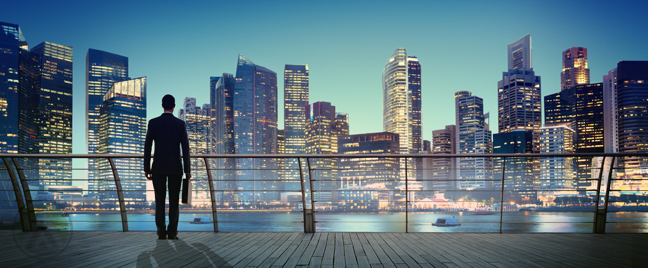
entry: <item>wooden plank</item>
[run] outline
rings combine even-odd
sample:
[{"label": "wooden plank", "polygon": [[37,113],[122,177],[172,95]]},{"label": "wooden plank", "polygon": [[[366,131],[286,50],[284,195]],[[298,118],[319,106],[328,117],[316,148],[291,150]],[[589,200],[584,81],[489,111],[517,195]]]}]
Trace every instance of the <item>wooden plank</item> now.
[{"label": "wooden plank", "polygon": [[389,245],[382,239],[381,234],[374,233],[372,235],[377,243],[387,255],[391,260],[394,265],[400,263],[404,263],[406,262],[402,260],[397,253],[393,251]]},{"label": "wooden plank", "polygon": [[335,240],[335,234],[329,233],[327,236],[326,246],[322,260],[322,267],[326,267],[331,266],[331,268],[334,264],[334,260]]},{"label": "wooden plank", "polygon": [[369,264],[381,264],[380,260],[374,251],[367,239],[363,233],[358,233],[358,237],[363,248],[365,254],[368,260]]},{"label": "wooden plank", "polygon": [[371,233],[365,233],[365,237],[366,237],[372,249],[375,253],[384,267],[390,268],[394,268],[395,266],[389,257],[380,246]]},{"label": "wooden plank", "polygon": [[[258,256],[264,253],[270,247],[276,243],[281,238],[282,234],[278,233],[273,233],[275,234],[270,235],[268,239],[258,244],[263,244],[255,250],[250,253],[245,252],[241,254],[242,259],[236,263],[235,267],[246,267],[250,263],[255,260]],[[263,261],[259,261],[260,263]],[[233,264],[234,262],[230,263]]]},{"label": "wooden plank", "polygon": [[[384,233],[380,235],[380,236],[393,251],[410,267],[419,267],[418,262],[414,260],[410,254],[414,255],[416,253],[412,252],[406,252],[401,248],[389,237],[394,235],[390,233]],[[424,259],[419,256],[416,256],[425,263],[427,263]]]},{"label": "wooden plank", "polygon": [[324,251],[325,251],[327,241],[328,233],[320,233],[320,235],[316,250],[315,251],[313,254],[313,256],[321,257],[324,255]]},{"label": "wooden plank", "polygon": [[308,267],[311,268],[317,268],[321,267],[322,259],[322,257],[320,256],[313,256],[310,261]]},{"label": "wooden plank", "polygon": [[[304,237],[299,245],[292,254],[292,256],[288,259],[284,265],[284,267],[295,267],[300,259],[301,256],[306,249],[310,243],[310,237],[311,239],[313,235],[314,234],[310,233]],[[275,265],[279,265],[275,262],[274,266]]]},{"label": "wooden plank", "polygon": [[256,258],[247,265],[248,266],[258,267],[259,266],[272,254],[277,250],[279,249],[282,244],[291,237],[291,233],[284,233],[284,234],[274,241],[274,243],[266,249],[263,253],[259,254]]},{"label": "wooden plank", "polygon": [[334,263],[334,267],[336,268],[341,267],[345,267],[344,252],[344,247],[341,233],[336,233],[335,236],[335,246]]},{"label": "wooden plank", "polygon": [[353,247],[353,245],[351,244],[347,244],[345,245],[344,246],[344,260],[346,267],[357,267],[358,265]]},{"label": "wooden plank", "polygon": [[298,260],[296,265],[308,265],[311,259],[319,241],[320,235],[319,233],[315,233],[310,241],[307,248],[305,250],[300,259]]}]

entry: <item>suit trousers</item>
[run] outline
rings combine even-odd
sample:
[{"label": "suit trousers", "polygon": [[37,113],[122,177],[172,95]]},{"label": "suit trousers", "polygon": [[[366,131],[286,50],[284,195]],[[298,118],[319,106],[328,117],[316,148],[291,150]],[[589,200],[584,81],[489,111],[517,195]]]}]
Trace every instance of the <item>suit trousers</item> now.
[{"label": "suit trousers", "polygon": [[[179,200],[182,181],[182,175],[153,174],[153,183],[155,195],[156,208],[155,213],[155,218],[158,236],[163,236],[168,235],[174,238],[177,234],[177,229],[179,218]],[[169,202],[169,222],[168,227],[165,227],[165,208],[166,198],[167,182],[168,180]]]}]

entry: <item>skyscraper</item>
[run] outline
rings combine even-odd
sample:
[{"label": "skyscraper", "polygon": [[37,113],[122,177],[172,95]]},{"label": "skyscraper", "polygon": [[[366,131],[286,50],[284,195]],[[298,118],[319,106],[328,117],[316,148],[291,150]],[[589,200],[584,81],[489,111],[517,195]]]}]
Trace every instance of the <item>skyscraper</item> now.
[{"label": "skyscraper", "polygon": [[562,52],[562,61],[561,84],[561,90],[565,90],[580,84],[589,84],[590,79],[587,56],[587,48],[579,47],[573,47],[566,50]]},{"label": "skyscraper", "polygon": [[[86,115],[86,146],[88,154],[95,154],[98,142],[98,134],[100,110],[103,104],[103,98],[115,82],[128,80],[128,58],[126,57],[103,51],[93,49],[89,49],[86,58],[86,102],[87,106]],[[96,168],[95,163],[95,159],[90,158],[88,161],[88,189],[91,196],[96,194],[97,185],[94,180]]]},{"label": "skyscraper", "polygon": [[[234,90],[235,80],[233,74],[223,73],[221,77],[210,77],[210,101],[211,115],[210,132],[211,138],[210,145],[212,154],[235,154],[234,113]],[[219,158],[210,160],[211,169],[213,178],[217,178],[215,184],[215,199],[220,202],[227,201],[238,201],[238,194],[232,190],[237,190],[237,183],[235,179],[236,158]]]},{"label": "skyscraper", "polygon": [[530,34],[528,34],[509,44],[507,48],[508,64],[508,69],[511,70],[518,70],[516,69],[524,70],[533,68],[532,61],[532,52],[531,39]]},{"label": "skyscraper", "polygon": [[[451,190],[456,188],[456,158],[431,158],[432,162],[431,168],[432,176],[427,177],[430,181],[424,182],[424,189],[431,190]],[[445,154],[457,154],[456,137],[456,125],[448,125],[443,129],[433,131],[432,154],[438,155]]]},{"label": "skyscraper", "polygon": [[603,102],[604,124],[604,133],[605,153],[614,153],[619,152],[618,137],[618,119],[617,96],[617,70],[616,68],[608,72],[608,75],[604,75],[603,82]]},{"label": "skyscraper", "polygon": [[19,74],[21,58],[21,50],[25,50],[24,54],[28,48],[27,43],[18,25],[9,23],[0,22],[0,47],[3,51],[0,55],[0,73],[2,74],[0,82],[0,117],[3,118],[0,124],[0,153],[19,153],[18,143],[19,135],[19,82],[20,78]]},{"label": "skyscraper", "polygon": [[[457,154],[488,154],[492,153],[492,135],[485,122],[483,110],[483,99],[477,96],[473,96],[471,92],[465,91],[460,91],[455,93],[456,124],[457,128],[455,136],[456,141],[455,145]],[[492,162],[491,158],[459,158],[457,162],[457,176],[459,180],[456,187],[463,190],[482,189],[491,187],[492,169]]]},{"label": "skyscraper", "polygon": [[[405,48],[398,48],[391,56],[384,68],[382,77],[383,99],[383,131],[399,134],[400,142],[400,154],[418,154],[422,148],[421,105],[421,65],[416,57],[408,57]],[[414,180],[414,174],[419,175],[422,165],[421,159],[411,160],[411,171],[413,167],[418,172],[407,175]],[[401,159],[401,165],[405,166],[405,159]],[[404,174],[400,177],[404,178]]]},{"label": "skyscraper", "polygon": [[[617,83],[616,88],[617,92],[618,124],[617,130],[618,134],[619,153],[648,153],[648,115],[645,111],[648,104],[648,61],[620,61],[617,66]],[[625,157],[619,161],[619,166],[626,169],[626,175],[630,175],[634,174],[643,176],[644,171],[638,168],[648,165],[648,158],[644,157]]]},{"label": "skyscraper", "polygon": [[[48,42],[43,42],[33,48],[31,52],[40,55],[41,64],[39,98],[37,112],[38,122],[37,126],[38,138],[38,152],[42,154],[72,154],[72,117],[73,51],[72,47]],[[71,186],[72,182],[72,163],[71,158],[59,158],[55,159],[41,158],[38,163],[39,169],[39,181],[42,186],[57,185]]]},{"label": "skyscraper", "polygon": [[[306,135],[305,153],[312,154],[338,154],[338,136],[343,135],[348,135],[348,121],[346,121],[346,114],[342,115],[335,112],[335,107],[328,102],[317,102],[307,106],[305,127]],[[338,174],[337,159],[329,158],[313,158],[311,162],[312,167],[316,169],[313,173],[313,178],[320,181],[317,185],[325,189],[329,189],[338,183]],[[333,201],[333,196],[328,192],[316,192],[314,197],[318,200],[324,202],[328,202]],[[338,115],[345,118],[337,119]]]},{"label": "skyscraper", "polygon": [[360,158],[340,158],[338,164],[340,172],[340,180],[339,184],[333,185],[334,189],[345,188],[352,186],[364,186],[368,184],[380,184],[384,185],[386,189],[395,190],[398,184],[400,164],[398,159],[381,157],[376,156],[382,154],[399,154],[399,138],[397,133],[382,132],[378,133],[371,133],[340,136],[338,140],[339,154],[372,154],[372,157]]},{"label": "skyscraper", "polygon": [[[235,84],[234,111],[234,126],[236,149],[236,154],[276,154],[277,104],[277,86],[276,73],[264,67],[256,65],[243,56],[239,54]],[[279,199],[279,195],[276,191],[278,186],[276,179],[276,161],[272,159],[237,159],[238,175],[243,180],[249,180],[238,184],[239,189],[250,190],[255,192],[242,192],[239,199],[246,201],[274,201]]]},{"label": "skyscraper", "polygon": [[535,76],[533,69],[511,69],[503,74],[503,79],[498,82],[498,128],[499,132],[510,132],[517,129],[534,131],[534,133],[538,131],[542,124],[541,109],[541,80],[540,76]]},{"label": "skyscraper", "polygon": [[[185,122],[191,155],[209,154],[211,150],[210,141],[211,136],[210,131],[211,118],[210,116],[211,108],[209,104],[204,104],[202,108],[196,105],[196,98],[185,97],[183,104],[183,108],[179,110],[179,118]],[[192,187],[195,192],[192,197],[194,201],[208,204],[210,203],[209,186],[205,178],[207,178],[206,168],[204,160],[199,158],[191,158],[191,164],[192,176],[197,179],[192,183]]]},{"label": "skyscraper", "polygon": [[[305,153],[306,133],[305,125],[308,121],[307,112],[309,101],[309,70],[308,65],[298,65],[286,64],[284,72],[284,119],[285,141],[285,154],[301,154]],[[285,161],[286,170],[284,176],[288,180],[299,180],[298,165],[297,159],[292,158],[287,158]],[[295,187],[298,182],[286,182],[294,184]]]},{"label": "skyscraper", "polygon": [[[114,83],[104,96],[100,111],[98,129],[98,140],[96,154],[143,154],[146,131],[146,98],[147,82],[146,77],[133,79]],[[146,180],[143,179],[144,173],[142,168],[144,159],[138,158],[115,158],[114,163],[118,170],[122,186],[124,199],[128,203],[146,201]],[[118,201],[112,176],[112,170],[107,160],[98,158],[97,165],[99,169],[98,173],[97,186],[99,200],[103,202],[117,203]]]},{"label": "skyscraper", "polygon": [[[574,165],[573,158],[561,157],[544,157],[540,159],[541,164],[540,177],[540,190],[559,191],[569,190],[574,188],[573,177],[574,179],[573,169]],[[561,124],[561,126],[546,126],[540,129],[541,133],[540,138],[540,153],[574,153],[573,141],[575,132],[570,128]],[[553,196],[553,192],[548,192],[545,196]],[[545,200],[549,202],[554,200]]]}]

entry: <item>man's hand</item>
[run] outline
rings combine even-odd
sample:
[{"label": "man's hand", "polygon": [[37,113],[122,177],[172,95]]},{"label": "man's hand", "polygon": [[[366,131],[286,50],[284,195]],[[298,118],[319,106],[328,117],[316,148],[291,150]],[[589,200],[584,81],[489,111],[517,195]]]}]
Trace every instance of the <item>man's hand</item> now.
[{"label": "man's hand", "polygon": [[151,180],[152,180],[152,174],[149,174],[145,172],[145,175],[146,179]]},{"label": "man's hand", "polygon": [[190,173],[185,173],[185,176],[187,180],[191,179],[191,177],[192,177]]}]

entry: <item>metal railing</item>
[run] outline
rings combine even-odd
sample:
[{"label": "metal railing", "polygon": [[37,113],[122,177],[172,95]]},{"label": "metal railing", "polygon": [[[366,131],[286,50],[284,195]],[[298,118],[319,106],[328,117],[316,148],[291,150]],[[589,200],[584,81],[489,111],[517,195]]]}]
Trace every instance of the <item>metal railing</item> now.
[{"label": "metal railing", "polygon": [[[453,214],[465,220],[464,225],[498,225],[498,230],[489,227],[488,231],[506,232],[505,225],[532,224],[526,221],[506,222],[505,215],[537,213],[554,210],[567,212],[592,213],[591,221],[573,222],[573,224],[591,224],[593,233],[605,233],[607,224],[640,226],[629,231],[636,232],[648,232],[647,202],[645,197],[648,192],[648,173],[643,172],[645,166],[635,164],[632,170],[627,167],[620,167],[617,163],[629,158],[648,159],[648,154],[499,154],[477,155],[376,155],[367,154],[346,155],[195,155],[191,158],[204,163],[205,178],[197,178],[195,168],[193,181],[206,180],[208,187],[197,191],[207,191],[209,198],[207,209],[212,218],[213,232],[219,232],[219,213],[229,213],[237,210],[226,210],[228,203],[238,206],[244,204],[250,208],[262,202],[281,209],[265,208],[266,211],[283,211],[289,206],[288,212],[300,212],[304,232],[316,232],[319,224],[337,221],[331,218],[317,221],[316,214],[339,213],[356,214],[371,213],[380,215],[368,221],[382,221],[395,213],[404,214],[404,221],[392,221],[406,232],[412,231],[410,225],[417,231],[429,231],[429,220],[419,224],[411,222],[410,216],[436,216]],[[42,200],[32,198],[32,193],[44,191],[43,185],[38,186],[35,179],[27,178],[25,172],[39,169],[22,167],[20,160],[61,158],[104,159],[110,165],[104,174],[111,174],[113,185],[96,191],[116,192],[116,200],[107,194],[101,205],[113,204],[117,206],[100,210],[120,213],[121,231],[129,231],[129,214],[151,210],[129,210],[129,205],[136,203],[123,195],[147,190],[132,190],[121,187],[139,179],[122,180],[115,159],[142,159],[144,155],[102,155],[0,154],[3,165],[0,169],[0,176],[7,175],[8,179],[0,178],[1,182],[8,182],[12,189],[2,189],[13,193],[15,199],[0,200],[11,205],[2,211],[17,212],[22,231],[37,231],[42,220],[36,217],[47,212],[57,211],[67,214],[65,209],[37,209],[34,203]],[[490,176],[465,178],[463,171],[481,175],[479,167],[457,168],[445,166],[450,175],[445,181],[425,172],[443,170],[432,162],[441,159],[479,159],[491,161]],[[565,185],[564,181],[573,181],[566,189],[539,186],[543,181],[543,163],[555,159],[585,159],[578,168],[575,164],[563,165],[556,169],[562,174],[577,174],[580,167],[587,177],[577,175],[546,179],[549,184],[553,180]],[[388,177],[372,176],[364,177],[352,185],[344,187],[342,172],[388,172]],[[620,203],[625,205],[614,206],[618,213],[632,212],[641,214],[635,221],[621,220],[609,221],[610,203]],[[233,169],[214,168],[214,161],[223,159],[248,159],[250,165]],[[428,196],[443,193],[446,197],[458,192],[472,196],[491,196],[490,200],[473,197],[472,201],[449,198],[412,198],[416,195]],[[554,194],[553,207],[539,204],[538,192],[572,192],[576,194]],[[627,205],[633,202],[621,200],[613,194],[626,192],[615,183],[634,190],[635,209]],[[250,182],[251,189],[221,189],[215,186],[230,182]],[[390,159],[392,166],[384,166],[374,163],[369,166],[358,165],[358,159]],[[292,195],[286,194],[286,200],[269,200],[261,195],[275,196],[293,192],[301,196],[300,200],[289,200]],[[498,216],[498,221],[483,218],[473,221],[463,214],[493,214]],[[298,172],[298,180],[292,180],[281,174],[267,175],[272,172],[293,172]],[[523,196],[524,204],[513,204],[506,199],[507,196]],[[430,189],[429,183],[445,182],[446,189]],[[272,159],[272,165],[257,163],[254,159]],[[299,182],[299,189],[288,189],[287,184]],[[540,224],[562,224],[566,222],[545,221]],[[288,165],[288,160],[297,162],[297,167]],[[248,171],[259,172],[250,179]],[[462,183],[484,185],[463,187]],[[556,200],[561,199],[569,202],[557,205]],[[222,172],[218,179],[213,176],[214,172]],[[231,200],[225,200],[226,193],[232,194]],[[525,200],[534,194],[537,200]],[[578,183],[590,185],[574,187]],[[425,159],[432,160],[426,167]],[[273,188],[282,182],[285,186]],[[353,162],[357,166],[349,166],[348,162]],[[255,186],[267,183],[271,186]],[[15,202],[16,210],[10,208]]]}]

